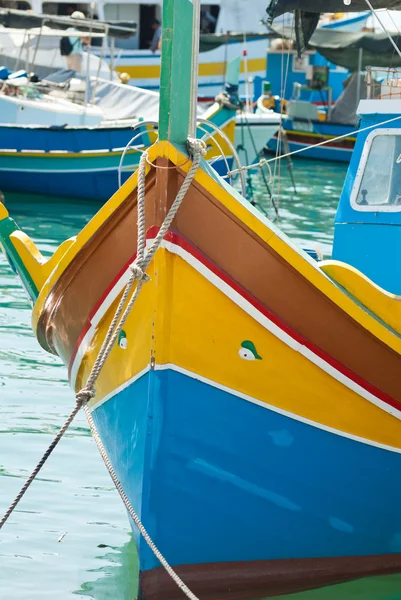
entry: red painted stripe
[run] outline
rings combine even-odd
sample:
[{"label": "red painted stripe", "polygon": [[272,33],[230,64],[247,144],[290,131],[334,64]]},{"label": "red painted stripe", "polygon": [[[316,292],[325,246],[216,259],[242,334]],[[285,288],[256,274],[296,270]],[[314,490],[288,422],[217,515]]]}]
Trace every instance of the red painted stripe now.
[{"label": "red painted stripe", "polygon": [[130,264],[135,260],[136,256],[136,252],[125,264],[114,278],[108,287],[101,296],[96,303],[89,314],[86,324],[80,334],[77,341],[70,359],[68,370],[68,378],[70,378],[72,366],[79,348],[81,344],[83,339],[90,328],[91,324],[91,320],[98,310],[106,298],[109,293],[114,287],[127,270]]},{"label": "red painted stripe", "polygon": [[[210,271],[239,294],[263,315],[294,340],[304,346],[339,372],[370,393],[385,403],[401,411],[401,406],[399,402],[372,384],[365,380],[341,363],[312,343],[306,338],[291,328],[275,314],[270,311],[245,289],[214,263],[203,253],[181,235],[170,230],[163,239],[180,247],[202,263]],[[80,344],[90,327],[90,321],[104,300],[135,258],[136,253],[120,271],[91,311],[88,321],[79,338],[70,361],[69,376],[71,371],[72,365]],[[147,240],[154,239],[159,229],[158,227],[151,227],[147,233]]]}]

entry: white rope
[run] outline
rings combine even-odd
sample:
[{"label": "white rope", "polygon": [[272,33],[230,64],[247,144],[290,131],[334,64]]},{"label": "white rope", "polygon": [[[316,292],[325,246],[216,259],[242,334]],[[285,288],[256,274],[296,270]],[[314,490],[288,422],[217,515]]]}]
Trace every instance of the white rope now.
[{"label": "white rope", "polygon": [[[201,157],[206,154],[205,144],[201,140],[189,139],[188,144],[193,156],[192,164],[177,195],[149,249],[145,253],[146,243],[145,214],[145,194],[146,166],[148,159],[148,151],[144,152],[141,156],[138,172],[138,185],[137,202],[138,220],[137,243],[137,257],[130,266],[132,273],[127,283],[113,319],[110,325],[96,360],[85,385],[76,395],[77,402],[83,403],[84,410],[93,436],[99,451],[117,490],[131,518],[151,550],[173,580],[185,595],[191,600],[198,600],[170,565],[154,543],[126,495],[109,459],[98,432],[87,403],[95,394],[95,383],[136,301],[143,286],[149,279],[146,270],[153,259],[172,223],[193,181],[201,161]],[[124,307],[136,281],[137,285],[126,307]]]},{"label": "white rope", "polygon": [[263,159],[257,163],[233,170],[227,173],[226,177],[229,177],[240,172],[262,167],[265,166],[269,166],[269,163],[313,149],[327,144],[331,144],[339,140],[350,137],[369,130],[374,129],[401,119],[401,115],[379,123],[364,127],[364,128],[355,130],[346,134],[325,140],[316,144],[314,144],[289,152],[278,157],[274,157],[269,159]]}]

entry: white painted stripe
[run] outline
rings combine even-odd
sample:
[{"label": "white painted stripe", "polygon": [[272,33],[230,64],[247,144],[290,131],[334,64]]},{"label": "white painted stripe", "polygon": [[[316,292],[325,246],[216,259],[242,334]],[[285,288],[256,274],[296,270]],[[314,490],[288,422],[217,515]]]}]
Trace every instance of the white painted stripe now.
[{"label": "white painted stripe", "polygon": [[[167,363],[160,365],[155,365],[153,370],[160,371],[171,370],[196,380],[241,399],[291,419],[338,436],[394,453],[401,454],[401,449],[383,444],[330,427],[269,404],[225,386],[171,363]],[[106,396],[91,408],[92,413],[105,403],[123,391],[146,374],[152,370],[149,364],[148,366],[131,379],[114,390],[114,392]]]},{"label": "white painted stripe", "polygon": [[[179,256],[226,296],[249,315],[263,327],[293,350],[299,353],[322,370],[345,386],[384,411],[401,420],[401,411],[384,402],[335,368],[308,348],[281,329],[240,294],[227,284],[190,253],[181,247],[164,239],[161,246],[170,252]],[[92,324],[88,332],[92,338],[97,325],[108,309],[111,303],[108,299],[113,301],[124,287],[120,279],[101,305],[91,321]],[[75,381],[81,358],[85,353],[90,341],[86,343],[85,348],[80,349],[87,337],[85,336],[73,364],[71,371],[71,385],[75,388]],[[151,244],[152,240],[147,240],[147,247]],[[128,277],[126,272],[123,277]]]},{"label": "white painted stripe", "polygon": [[83,338],[80,344],[71,368],[70,381],[73,388],[75,384],[81,362],[91,342],[96,331],[96,329],[99,323],[104,316],[111,305],[122,291],[130,278],[131,271],[128,268],[108,294],[90,321],[90,326],[87,332]]}]

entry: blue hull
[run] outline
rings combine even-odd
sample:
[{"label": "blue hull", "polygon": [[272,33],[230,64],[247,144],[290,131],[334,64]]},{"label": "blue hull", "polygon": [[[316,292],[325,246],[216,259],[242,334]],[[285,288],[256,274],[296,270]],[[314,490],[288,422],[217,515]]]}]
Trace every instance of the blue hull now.
[{"label": "blue hull", "polygon": [[[309,121],[301,119],[286,119],[284,122],[284,128],[287,134],[289,151],[292,152],[303,150],[299,155],[304,158],[349,163],[353,152],[354,142],[348,139],[339,140],[336,146],[326,144],[321,146],[313,147],[315,145],[323,141],[327,141],[334,137],[348,135],[355,131],[356,127],[351,125],[346,125],[331,123]],[[276,152],[278,142],[276,136],[269,141],[267,146],[268,150]],[[281,144],[281,153],[285,152],[283,144]]]},{"label": "blue hull", "polygon": [[[82,199],[105,203],[118,189],[118,167],[122,151],[139,130],[133,132],[131,127],[90,128],[68,128],[0,126],[0,190],[58,197]],[[128,179],[139,163],[140,153],[132,153],[124,158],[123,167],[128,170],[122,172],[122,184]],[[227,175],[227,166],[223,159],[213,160],[213,168],[222,176]],[[228,111],[223,110],[210,120],[220,125],[226,120]],[[133,143],[149,145],[149,136],[145,133]],[[232,157],[228,157],[229,169],[232,165]],[[11,146],[16,153],[6,151]],[[7,154],[2,156],[1,149]]]},{"label": "blue hull", "polygon": [[[288,559],[326,559],[336,561],[336,557],[354,557],[372,555],[390,555],[401,552],[401,516],[399,505],[401,500],[400,455],[324,431],[250,402],[172,370],[148,372],[95,410],[94,418],[104,444],[126,493],[155,542],[172,566],[238,561],[245,564],[255,561],[284,561]],[[134,528],[142,574],[155,569],[160,565]],[[313,588],[313,571],[308,575]]]},{"label": "blue hull", "polygon": [[[107,170],[86,171],[50,172],[52,171],[40,172],[10,171],[0,171],[0,190],[14,192],[43,195],[64,198],[74,198],[98,202],[106,202],[118,189],[118,168],[114,168]],[[227,172],[226,163],[222,160],[213,161],[213,167],[220,176],[225,176]],[[121,180],[123,184],[132,172],[123,172]],[[232,165],[232,159],[227,160],[230,169]]]},{"label": "blue hull", "polygon": [[[84,172],[52,173],[27,173],[23,171],[7,172],[0,172],[0,189],[5,192],[17,192],[29,194],[35,194],[43,196],[52,196],[56,198],[74,198],[99,202],[105,202],[118,190],[118,175],[117,168],[109,171]],[[129,177],[126,174],[123,176],[122,183]]]}]

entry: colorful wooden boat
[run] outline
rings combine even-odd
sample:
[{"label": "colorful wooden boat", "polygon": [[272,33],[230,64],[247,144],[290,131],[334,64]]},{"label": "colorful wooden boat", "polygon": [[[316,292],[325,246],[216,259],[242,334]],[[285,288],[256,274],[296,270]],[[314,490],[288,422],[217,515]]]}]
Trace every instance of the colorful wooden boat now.
[{"label": "colorful wooden boat", "polygon": [[[356,112],[360,98],[366,96],[366,85],[363,79],[363,75],[359,75],[359,87],[358,83],[358,76],[355,72],[344,83],[344,90],[333,108],[331,101],[331,88],[329,88],[327,106],[320,108],[311,102],[300,99],[304,86],[294,86],[293,99],[286,104],[286,115],[283,115],[282,125],[286,138],[286,148],[291,152],[298,152],[302,150],[300,156],[310,159],[316,159],[349,163],[355,145],[359,122]],[[279,144],[279,136],[277,135],[267,143],[267,149],[277,153]],[[258,111],[265,111],[264,100],[270,101],[270,96],[261,96],[258,101]],[[283,143],[281,142],[279,151],[283,152]]]},{"label": "colorful wooden boat", "polygon": [[[137,120],[135,131],[132,124],[122,124],[116,123],[109,125],[66,127],[54,127],[6,125],[0,125],[0,189],[5,192],[10,191],[60,197],[75,198],[103,202],[109,199],[118,189],[118,170],[122,162],[122,182],[138,167],[141,150],[155,141],[157,137],[157,128],[153,125],[142,125]],[[220,175],[227,174],[227,167],[222,155],[222,150],[231,167],[233,159],[232,150],[223,137],[207,126],[203,125],[198,137],[203,137],[209,131],[211,136],[207,138],[208,151],[207,158]],[[222,130],[233,145],[235,141],[236,113],[234,108],[216,103],[205,113],[204,117]],[[136,134],[139,134],[133,145],[122,158],[126,146]]]},{"label": "colorful wooden boat", "polygon": [[[303,153],[299,156],[305,158],[349,163],[351,159],[356,139],[355,131],[356,127],[352,125],[340,124],[300,118],[291,118],[285,117],[282,122],[288,143],[288,151],[293,152],[303,149]],[[276,153],[279,143],[277,133],[267,144],[267,149]],[[326,142],[321,146],[315,146],[322,142]],[[281,142],[281,150],[283,153],[283,145]]]},{"label": "colorful wooden boat", "polygon": [[[106,451],[126,494],[157,546],[190,588],[202,598],[238,599],[296,592],[371,575],[401,572],[401,483],[399,475],[401,464],[401,336],[400,299],[382,290],[347,264],[331,261],[320,265],[299,249],[202,161],[177,213],[149,267],[138,298],[96,382],[96,394],[90,403],[91,413]],[[0,241],[9,261],[21,278],[33,302],[33,330],[43,348],[60,356],[69,370],[70,385],[77,391],[84,388],[132,269],[137,273],[138,172],[133,175],[75,238],[66,241],[47,262],[29,238],[17,228],[4,207],[0,208]],[[145,206],[147,244],[154,240],[195,159],[188,153],[189,93],[191,42],[192,0],[169,0],[164,7],[163,61],[159,141],[151,147],[146,161]],[[182,595],[133,526],[139,557],[141,599],[182,599]]]}]

